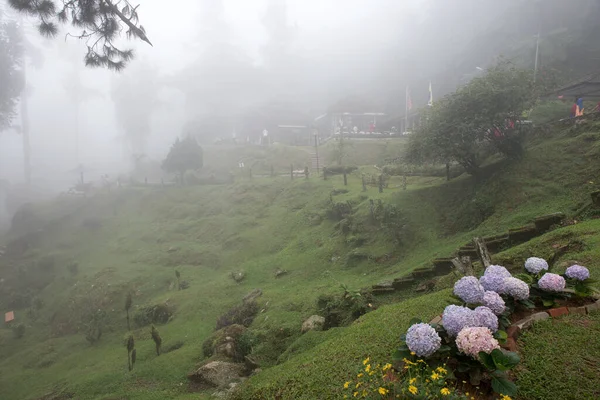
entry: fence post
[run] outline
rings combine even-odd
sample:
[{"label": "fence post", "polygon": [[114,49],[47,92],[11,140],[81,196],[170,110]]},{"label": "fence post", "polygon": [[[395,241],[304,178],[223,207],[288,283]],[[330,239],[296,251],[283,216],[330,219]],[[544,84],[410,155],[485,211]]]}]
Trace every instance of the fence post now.
[{"label": "fence post", "polygon": [[344,185],[347,186],[347,174],[346,169],[344,166],[343,173]]},{"label": "fence post", "polygon": [[362,176],[362,191],[365,192],[366,192],[367,188],[366,189],[366,184],[364,174]]},{"label": "fence post", "polygon": [[294,178],[294,173],[293,164],[291,164],[291,171],[290,169],[291,173],[291,180],[295,179]]},{"label": "fence post", "polygon": [[383,174],[380,174],[378,179],[379,193],[383,193]]}]

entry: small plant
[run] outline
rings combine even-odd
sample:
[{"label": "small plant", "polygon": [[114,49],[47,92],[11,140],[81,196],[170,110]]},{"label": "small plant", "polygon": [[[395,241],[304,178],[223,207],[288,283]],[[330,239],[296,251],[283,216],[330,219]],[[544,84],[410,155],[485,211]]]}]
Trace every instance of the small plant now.
[{"label": "small plant", "polygon": [[132,305],[132,297],[131,292],[128,292],[125,303],[126,317],[127,321],[128,331],[132,330],[131,329],[130,326],[130,322],[129,311]]},{"label": "small plant", "polygon": [[469,399],[465,395],[458,393],[453,384],[454,378],[451,372],[450,373],[444,363],[436,367],[430,366],[422,359],[411,361],[405,358],[403,371],[397,372],[393,369],[392,364],[387,363],[383,365],[372,363],[370,358],[366,358],[361,369],[353,379],[345,382],[343,386],[345,394],[344,398],[382,399],[389,400],[398,398],[407,399],[447,399],[458,400]]},{"label": "small plant", "polygon": [[178,286],[178,290],[181,290],[180,276],[180,272],[177,270],[175,270],[175,273],[177,281]]},{"label": "small plant", "polygon": [[152,324],[151,332],[151,336],[155,344],[157,356],[161,355],[160,354],[162,339],[157,329]]},{"label": "small plant", "polygon": [[135,344],[134,338],[133,335],[129,335],[129,336],[126,342],[126,346],[128,353],[128,370],[131,371],[135,362],[136,357]]}]

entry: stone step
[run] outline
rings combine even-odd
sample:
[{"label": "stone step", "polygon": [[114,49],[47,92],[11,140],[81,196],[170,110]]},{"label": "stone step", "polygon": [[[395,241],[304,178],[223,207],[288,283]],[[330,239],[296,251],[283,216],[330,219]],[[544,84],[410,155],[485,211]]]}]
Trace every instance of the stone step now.
[{"label": "stone step", "polygon": [[396,290],[392,287],[382,287],[378,288],[373,288],[371,292],[374,295],[379,295],[392,293]]},{"label": "stone step", "polygon": [[565,214],[561,212],[550,214],[538,217],[534,219],[534,223],[537,230],[541,233],[548,231],[552,226],[557,225],[563,222],[565,218]]}]

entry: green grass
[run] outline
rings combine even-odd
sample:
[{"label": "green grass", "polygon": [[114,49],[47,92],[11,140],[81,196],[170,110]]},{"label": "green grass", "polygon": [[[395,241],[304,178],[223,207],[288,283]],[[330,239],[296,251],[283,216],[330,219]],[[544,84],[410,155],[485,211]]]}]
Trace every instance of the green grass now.
[{"label": "green grass", "polygon": [[532,328],[520,337],[519,343],[522,360],[516,371],[520,399],[534,400],[557,399],[595,399],[600,398],[600,312],[596,312],[587,316],[575,315],[544,321],[534,324]]},{"label": "green grass", "polygon": [[[578,131],[564,130],[531,137],[523,160],[489,164],[480,183],[465,175],[448,182],[438,177],[409,177],[407,191],[401,190],[401,178],[392,176],[389,187],[380,194],[374,186],[362,193],[361,172],[350,174],[346,188],[340,177],[302,179],[276,178],[239,179],[234,185],[123,189],[85,199],[64,198],[35,207],[43,226],[40,242],[9,264],[0,257],[1,276],[9,282],[22,267],[32,281],[49,276],[53,279],[38,295],[45,303],[37,318],[29,318],[26,309],[16,309],[17,319],[27,324],[25,337],[17,341],[8,330],[0,327],[0,399],[35,399],[49,392],[63,390],[83,399],[136,398],[185,399],[203,396],[189,393],[186,376],[202,358],[202,343],[214,330],[216,319],[256,287],[262,289],[261,311],[250,329],[268,335],[283,328],[290,332],[281,350],[258,345],[254,355],[267,367],[243,389],[248,398],[267,398],[282,389],[286,398],[320,398],[326,392],[334,396],[345,379],[366,354],[385,361],[413,315],[429,318],[444,308],[447,291],[412,299],[414,291],[375,300],[380,308],[347,327],[300,335],[301,321],[316,312],[316,297],[326,293],[339,293],[342,282],[354,290],[403,275],[435,258],[448,256],[475,235],[495,234],[530,222],[535,216],[556,211],[571,213],[587,201],[589,191],[598,188],[600,143],[597,126],[591,125]],[[172,322],[157,326],[165,345],[182,340],[184,347],[156,358],[149,327],[134,329],[138,359],[134,372],[127,372],[124,301],[127,291],[134,293],[132,315],[142,306],[168,302],[175,312]],[[547,257],[556,242],[566,243],[572,237],[584,237],[589,247],[568,255],[588,265],[596,275],[600,270],[595,248],[600,248],[600,226],[594,221],[565,228],[499,255],[497,259],[517,265],[532,252]],[[401,245],[395,244],[387,232],[369,221],[370,200],[393,204],[408,217],[412,236]],[[92,346],[86,341],[78,324],[88,308],[99,307],[108,314],[102,339]],[[347,237],[325,216],[330,201],[353,203],[353,230]],[[357,141],[352,149],[364,164],[396,151],[385,144]],[[309,149],[281,149],[274,152],[256,148],[255,160],[265,167],[272,159],[283,165],[286,158],[309,154]],[[39,275],[33,264],[51,253],[56,260],[53,270]],[[174,290],[176,268],[191,287],[182,291]],[[246,279],[238,285],[228,276],[231,271],[246,271]],[[73,259],[79,263],[79,274],[71,275],[65,266]],[[349,255],[358,252],[371,258],[348,264]],[[102,225],[96,230],[86,228],[83,222],[94,220]],[[276,279],[274,273],[277,268],[289,270],[289,275]],[[7,293],[0,291],[0,306],[6,308]],[[333,189],[347,188],[348,194],[330,195]],[[389,261],[375,261],[388,253]],[[237,163],[238,153],[228,159]],[[366,165],[361,171],[377,170]]]}]

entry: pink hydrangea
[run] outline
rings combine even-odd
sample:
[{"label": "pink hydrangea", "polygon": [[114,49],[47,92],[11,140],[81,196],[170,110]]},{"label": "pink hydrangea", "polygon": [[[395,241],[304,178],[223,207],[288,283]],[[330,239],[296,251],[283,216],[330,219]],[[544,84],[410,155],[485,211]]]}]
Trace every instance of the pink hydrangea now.
[{"label": "pink hydrangea", "polygon": [[565,279],[561,276],[557,274],[551,273],[545,273],[538,281],[538,285],[540,289],[547,291],[560,292],[564,290],[566,285]]},{"label": "pink hydrangea", "polygon": [[476,359],[479,357],[479,352],[491,353],[494,349],[498,349],[499,347],[498,341],[494,338],[490,329],[483,327],[468,327],[461,330],[458,334],[456,340],[456,344],[459,351]]}]

